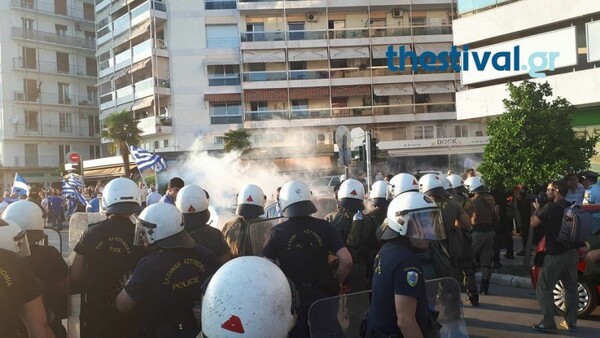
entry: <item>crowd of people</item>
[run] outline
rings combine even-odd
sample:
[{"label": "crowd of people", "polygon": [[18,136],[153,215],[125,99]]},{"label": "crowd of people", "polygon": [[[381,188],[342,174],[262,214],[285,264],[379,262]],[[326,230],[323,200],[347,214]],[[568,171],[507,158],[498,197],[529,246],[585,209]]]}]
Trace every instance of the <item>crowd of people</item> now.
[{"label": "crowd of people", "polygon": [[[266,195],[257,184],[243,185],[237,196],[236,216],[224,222],[221,230],[208,225],[210,193],[196,184],[187,184],[179,177],[171,178],[164,196],[127,178],[119,178],[85,191],[100,199],[100,209],[108,218],[88,226],[74,248],[74,257],[69,268],[56,249],[38,245],[45,225],[43,201],[21,200],[9,204],[2,213],[0,228],[0,329],[3,337],[66,337],[66,331],[61,322],[66,316],[66,300],[69,293],[81,292],[80,337],[139,337],[174,338],[246,336],[251,337],[309,337],[315,330],[333,337],[344,335],[337,319],[337,306],[316,308],[310,315],[308,310],[317,300],[342,294],[372,289],[367,319],[350,310],[350,321],[364,320],[363,337],[426,337],[436,330],[435,319],[427,302],[425,281],[445,277],[457,279],[466,292],[466,302],[475,307],[480,306],[480,297],[493,293],[490,283],[495,261],[508,229],[512,233],[514,223],[521,223],[521,230],[541,228],[548,244],[548,251],[537,292],[544,319],[532,329],[547,332],[556,331],[553,314],[552,289],[557,280],[563,280],[567,294],[567,312],[561,326],[572,331],[576,329],[576,305],[573,294],[575,249],[554,241],[565,198],[575,184],[567,185],[570,177],[547,185],[548,204],[526,203],[522,187],[509,194],[491,192],[473,169],[461,176],[426,174],[418,179],[410,174],[402,173],[388,177],[379,174],[368,195],[362,182],[352,177],[344,180],[332,191],[338,207],[323,219],[313,217],[317,209],[309,186],[301,181],[291,181],[277,189],[277,211],[281,217],[275,220],[264,220]],[[480,284],[474,279],[477,267],[483,272]],[[593,192],[574,195],[593,198]],[[309,315],[320,319],[309,323]]]}]

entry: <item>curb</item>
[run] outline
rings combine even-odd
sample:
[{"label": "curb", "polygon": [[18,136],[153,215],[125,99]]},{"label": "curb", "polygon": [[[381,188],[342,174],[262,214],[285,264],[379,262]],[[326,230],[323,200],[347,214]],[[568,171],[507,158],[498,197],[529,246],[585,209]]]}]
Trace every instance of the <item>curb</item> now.
[{"label": "curb", "polygon": [[[489,283],[495,284],[512,287],[515,287],[529,289],[533,289],[532,283],[530,278],[526,277],[516,276],[503,274],[493,273]],[[475,275],[477,280],[480,281],[481,279],[481,272],[477,272]]]}]

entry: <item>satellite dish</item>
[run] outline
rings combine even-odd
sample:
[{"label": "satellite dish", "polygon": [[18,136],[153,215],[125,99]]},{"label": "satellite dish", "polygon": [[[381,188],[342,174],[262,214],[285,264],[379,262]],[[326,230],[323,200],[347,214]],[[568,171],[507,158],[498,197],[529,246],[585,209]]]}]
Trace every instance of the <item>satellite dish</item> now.
[{"label": "satellite dish", "polygon": [[350,143],[351,148],[355,148],[360,146],[361,145],[362,145],[365,140],[365,132],[362,128],[358,127],[357,128],[353,128],[350,133],[351,135],[351,145]]}]

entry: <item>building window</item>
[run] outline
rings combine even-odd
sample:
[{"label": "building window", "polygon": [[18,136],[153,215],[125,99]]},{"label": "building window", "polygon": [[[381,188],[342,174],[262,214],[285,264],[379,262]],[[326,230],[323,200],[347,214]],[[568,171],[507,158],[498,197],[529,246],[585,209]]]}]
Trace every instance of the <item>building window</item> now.
[{"label": "building window", "polygon": [[100,126],[99,117],[97,116],[88,116],[88,128],[89,136],[92,137],[97,135],[100,134]]},{"label": "building window", "polygon": [[69,55],[68,53],[56,52],[57,70],[57,72],[62,73],[68,74],[69,72]]},{"label": "building window", "polygon": [[89,157],[90,159],[94,159],[101,158],[100,151],[100,146],[98,145],[90,145],[89,148]]},{"label": "building window", "polygon": [[91,105],[92,106],[97,104],[98,102],[98,91],[96,86],[87,86],[87,100],[81,102],[87,105]]},{"label": "building window", "polygon": [[447,133],[447,129],[446,126],[442,125],[440,126],[436,126],[436,134],[437,138],[446,138],[448,137]]},{"label": "building window", "polygon": [[87,3],[83,3],[83,9],[84,19],[91,21],[94,21],[95,19],[95,9],[93,4]]},{"label": "building window", "polygon": [[36,49],[34,48],[22,47],[22,58],[23,56],[22,65],[18,66],[21,66],[24,68],[31,69],[37,69],[37,64]]},{"label": "building window", "polygon": [[225,137],[223,136],[214,136],[213,141],[214,145],[223,145],[225,142]]},{"label": "building window", "polygon": [[240,40],[239,31],[236,25],[206,25],[207,48],[239,48]]},{"label": "building window", "polygon": [[246,25],[245,41],[265,41],[264,24],[265,23],[250,23]]},{"label": "building window", "polygon": [[158,141],[154,141],[154,149],[159,149],[160,147],[160,142]]},{"label": "building window", "polygon": [[169,141],[168,139],[164,139],[163,142],[163,147],[166,148],[169,146]]},{"label": "building window", "polygon": [[414,129],[414,139],[433,139],[434,137],[434,126],[430,125],[431,126],[415,126]]},{"label": "building window", "polygon": [[464,137],[468,137],[469,131],[468,124],[458,124],[457,126],[456,124],[454,128],[455,132],[455,137],[460,138]]},{"label": "building window", "polygon": [[211,117],[211,124],[237,124],[242,123],[242,108],[240,102],[231,102],[229,103],[211,103],[209,108]]},{"label": "building window", "polygon": [[34,21],[33,19],[21,18],[22,24],[23,29],[26,30],[34,30]]},{"label": "building window", "polygon": [[63,112],[59,112],[59,131],[62,133],[71,133],[73,128],[72,123],[72,113]]},{"label": "building window", "polygon": [[265,101],[260,101],[258,102],[251,102],[251,111],[267,111],[269,110],[268,103]]},{"label": "building window", "polygon": [[234,0],[205,0],[205,9],[208,10],[231,9],[236,9],[236,1]]},{"label": "building window", "polygon": [[219,86],[236,85],[240,85],[239,65],[209,65],[207,68],[209,86]]},{"label": "building window", "polygon": [[59,164],[62,164],[66,162],[65,157],[65,155],[71,151],[71,146],[69,145],[59,145],[58,155],[59,157]]},{"label": "building window", "polygon": [[25,127],[27,131],[39,131],[39,112],[37,111],[25,111]]},{"label": "building window", "polygon": [[407,128],[405,127],[398,127],[400,128],[395,128],[392,132],[392,140],[406,140],[407,138]]},{"label": "building window", "polygon": [[56,34],[60,36],[66,36],[67,34],[67,26],[65,25],[56,24],[55,27]]},{"label": "building window", "polygon": [[58,103],[61,104],[71,104],[70,91],[70,84],[68,83],[63,83],[59,82],[58,85]]}]

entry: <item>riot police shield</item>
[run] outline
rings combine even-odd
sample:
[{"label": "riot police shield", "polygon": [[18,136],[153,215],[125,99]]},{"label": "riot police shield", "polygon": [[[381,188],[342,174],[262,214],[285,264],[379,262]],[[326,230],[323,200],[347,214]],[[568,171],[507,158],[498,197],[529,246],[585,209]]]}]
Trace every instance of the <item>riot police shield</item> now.
[{"label": "riot police shield", "polygon": [[248,236],[245,238],[249,238],[253,256],[254,255],[261,255],[262,250],[265,242],[270,231],[272,227],[281,222],[285,221],[287,218],[278,217],[261,220],[257,220],[249,223],[247,228],[248,232]]},{"label": "riot police shield", "polygon": [[330,337],[339,337],[356,338],[360,337],[360,329],[362,321],[365,319],[369,308],[369,300],[371,291],[361,291],[363,292],[352,293],[334,297],[325,298],[317,301],[310,307],[308,315],[308,320],[310,328],[311,338]]},{"label": "riot police shield", "polygon": [[[75,255],[74,248],[82,234],[90,224],[96,223],[106,219],[106,215],[102,213],[91,213],[77,212],[71,216],[69,223],[69,249],[68,256],[70,264],[72,264]],[[67,330],[69,338],[80,338],[80,307],[81,301],[80,290],[72,284],[70,292],[68,325]]]},{"label": "riot police shield", "polygon": [[63,240],[59,231],[58,231],[54,228],[44,228],[43,231],[44,232],[43,243],[44,246],[52,246],[56,248],[61,254],[64,257],[65,252],[66,253],[63,249]]},{"label": "riot police shield", "polygon": [[459,337],[469,337],[463,313],[460,289],[459,283],[453,278],[445,277],[426,281],[427,296],[430,310],[432,310],[439,326],[439,337],[446,337],[450,338]]},{"label": "riot police shield", "polygon": [[326,197],[322,196],[313,198],[313,202],[318,210],[312,216],[316,218],[323,219],[330,213],[337,211],[338,207],[337,201],[332,197]]},{"label": "riot police shield", "polygon": [[213,218],[213,224],[210,225],[222,231],[225,223],[234,218],[238,217],[239,216],[235,214],[228,210],[223,210],[225,211],[220,212],[217,217],[215,221]]}]

